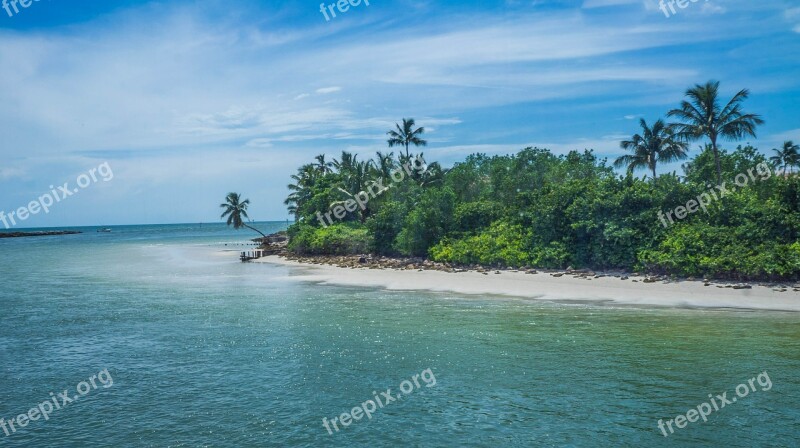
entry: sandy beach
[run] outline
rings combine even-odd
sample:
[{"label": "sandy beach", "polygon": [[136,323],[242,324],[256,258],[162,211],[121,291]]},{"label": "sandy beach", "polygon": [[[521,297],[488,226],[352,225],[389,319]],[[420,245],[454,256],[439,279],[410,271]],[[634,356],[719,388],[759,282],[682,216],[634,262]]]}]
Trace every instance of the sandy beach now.
[{"label": "sandy beach", "polygon": [[800,293],[789,288],[782,292],[773,287],[753,285],[751,289],[736,289],[715,283],[706,287],[702,281],[690,281],[643,283],[644,277],[633,276],[625,280],[611,276],[589,279],[566,275],[558,277],[542,272],[533,275],[522,272],[502,271],[498,274],[493,272],[487,275],[474,271],[451,273],[429,270],[419,271],[359,268],[349,268],[301,263],[276,256],[268,256],[253,262],[276,264],[298,269],[302,271],[300,279],[307,281],[333,285],[374,287],[392,290],[411,290],[449,292],[471,295],[505,296],[531,299],[561,301],[584,301],[629,305],[693,308],[767,310],[800,312]]}]

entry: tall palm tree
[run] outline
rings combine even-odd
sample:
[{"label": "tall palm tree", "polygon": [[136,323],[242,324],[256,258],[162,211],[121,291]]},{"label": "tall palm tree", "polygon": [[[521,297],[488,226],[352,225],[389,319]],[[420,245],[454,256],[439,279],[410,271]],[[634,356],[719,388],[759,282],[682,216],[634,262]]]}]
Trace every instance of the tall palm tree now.
[{"label": "tall palm tree", "polygon": [[697,85],[687,90],[685,94],[688,100],[682,101],[680,108],[669,111],[668,116],[680,119],[683,123],[675,123],[671,125],[674,129],[678,137],[688,141],[696,141],[708,136],[710,140],[715,159],[717,178],[717,185],[721,184],[721,165],[717,143],[720,138],[731,140],[737,140],[749,135],[755,137],[756,127],[764,122],[759,115],[742,112],[742,104],[749,96],[749,90],[745,89],[738,92],[724,107],[720,108],[719,99],[719,81],[710,81],[704,85]]},{"label": "tall palm tree", "polygon": [[643,131],[642,135],[638,134],[633,135],[631,139],[620,142],[621,148],[634,153],[622,156],[615,160],[614,166],[618,168],[626,167],[630,173],[639,168],[646,168],[651,169],[654,183],[656,179],[656,166],[658,162],[669,163],[687,158],[688,143],[678,139],[672,129],[661,119],[657,120],[650,129],[644,119],[640,119],[640,125]]},{"label": "tall palm tree", "polygon": [[388,144],[390,148],[397,146],[404,146],[406,150],[406,158],[410,158],[409,145],[413,144],[415,146],[427,146],[427,141],[420,138],[421,135],[424,134],[424,127],[413,129],[415,125],[415,121],[413,118],[407,119],[403,118],[403,124],[402,129],[399,124],[396,124],[396,131],[392,130],[386,133],[389,137]]},{"label": "tall palm tree", "polygon": [[221,216],[221,218],[227,217],[227,225],[232,225],[237,230],[243,227],[250,229],[257,232],[263,236],[261,237],[268,238],[265,234],[258,230],[246,224],[242,218],[248,219],[247,210],[250,203],[249,199],[242,201],[238,193],[231,192],[226,197],[226,202],[219,205],[225,210]]},{"label": "tall palm tree", "polygon": [[772,149],[777,154],[769,159],[779,168],[782,167],[785,176],[790,168],[792,168],[800,166],[800,145],[793,144],[793,141],[785,141],[782,149]]},{"label": "tall palm tree", "polygon": [[326,161],[326,157],[325,154],[321,154],[314,157],[317,162],[315,165],[319,173],[323,175],[327,174],[331,172],[331,168],[334,163]]}]

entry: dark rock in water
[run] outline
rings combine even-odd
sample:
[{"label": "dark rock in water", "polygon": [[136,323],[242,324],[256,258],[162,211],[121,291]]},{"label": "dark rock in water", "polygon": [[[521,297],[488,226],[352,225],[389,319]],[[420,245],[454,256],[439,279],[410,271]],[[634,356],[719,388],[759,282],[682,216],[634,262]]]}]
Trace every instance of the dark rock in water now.
[{"label": "dark rock in water", "polygon": [[80,234],[83,232],[77,231],[38,231],[34,232],[0,232],[0,238],[30,237],[43,236],[52,236],[65,235]]}]

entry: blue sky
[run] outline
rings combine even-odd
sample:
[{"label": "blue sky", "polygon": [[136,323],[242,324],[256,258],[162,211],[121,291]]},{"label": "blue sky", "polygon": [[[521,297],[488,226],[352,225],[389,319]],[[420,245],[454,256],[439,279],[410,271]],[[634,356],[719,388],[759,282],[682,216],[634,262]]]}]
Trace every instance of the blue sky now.
[{"label": "blue sky", "polygon": [[547,147],[557,153],[589,147],[608,159],[620,155],[619,141],[639,131],[638,118],[654,121],[679,103],[687,86],[720,79],[725,98],[746,87],[752,91],[745,109],[762,115],[767,122],[751,142],[766,152],[789,139],[800,141],[800,5],[795,1],[700,0],[667,19],[655,0],[411,1],[372,0],[326,22],[318,1],[114,1],[41,0],[11,16],[0,10],[0,211],[11,212],[50,190],[107,161],[115,178],[98,182],[24,222],[20,227],[219,221],[219,204],[229,190],[251,198],[251,218],[278,221],[289,217],[282,203],[293,171],[322,152],[332,157],[346,149],[367,156],[386,149],[385,132],[404,117],[413,117],[428,130],[426,157],[450,165],[471,153],[508,154],[527,146]]}]

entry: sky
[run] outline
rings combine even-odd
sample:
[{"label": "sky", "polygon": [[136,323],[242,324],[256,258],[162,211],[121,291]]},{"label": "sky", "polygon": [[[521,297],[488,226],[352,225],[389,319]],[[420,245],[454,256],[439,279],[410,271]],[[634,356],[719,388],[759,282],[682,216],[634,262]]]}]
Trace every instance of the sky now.
[{"label": "sky", "polygon": [[[610,161],[622,154],[619,141],[639,132],[640,117],[651,123],[679,104],[687,87],[719,79],[725,101],[744,87],[752,91],[744,110],[762,115],[766,122],[748,142],[767,154],[787,140],[800,141],[800,3],[793,1],[698,0],[667,16],[655,0],[531,0],[481,1],[370,0],[326,20],[319,1],[185,1],[41,0],[0,13],[0,212],[8,214],[55,189],[60,199],[47,209],[18,222],[16,228],[127,224],[220,222],[220,204],[231,190],[251,200],[250,217],[258,221],[289,219],[284,202],[291,173],[320,153],[336,158],[344,149],[370,158],[377,151],[387,151],[386,132],[403,118],[413,117],[426,131],[425,159],[449,166],[473,153],[510,154],[528,146],[546,147],[557,154],[589,148]],[[65,181],[70,195],[58,192]]]}]

